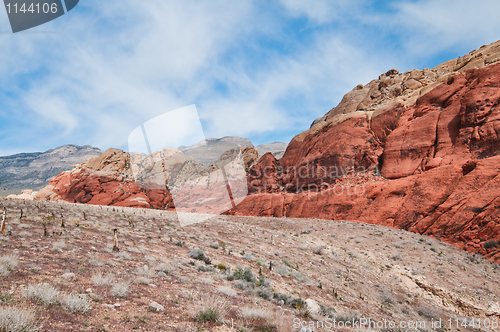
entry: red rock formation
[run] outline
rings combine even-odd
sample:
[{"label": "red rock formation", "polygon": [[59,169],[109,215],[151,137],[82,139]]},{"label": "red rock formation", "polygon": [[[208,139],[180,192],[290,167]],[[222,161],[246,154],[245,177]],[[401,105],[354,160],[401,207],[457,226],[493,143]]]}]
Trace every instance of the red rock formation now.
[{"label": "red rock formation", "polygon": [[37,194],[36,199],[61,200],[77,203],[86,203],[90,204],[162,209],[171,205],[172,197],[166,188],[144,189],[135,182],[130,173],[130,156],[121,150],[109,149],[100,156],[89,160],[85,163],[78,165],[71,171],[64,172],[50,181],[49,185]]},{"label": "red rock formation", "polygon": [[[500,248],[485,246],[487,242],[500,240],[500,64],[456,74],[421,97],[410,107],[397,105],[376,116],[353,116],[344,121],[327,123],[319,130],[297,136],[290,144],[282,159],[277,161],[266,155],[252,168],[249,180],[251,195],[229,213],[239,215],[340,219],[386,225],[432,236],[470,251],[483,254],[489,259],[500,262]],[[342,170],[341,174],[325,176],[317,172],[332,167]],[[380,174],[374,173],[379,168]],[[270,170],[266,175],[265,168]]]}]

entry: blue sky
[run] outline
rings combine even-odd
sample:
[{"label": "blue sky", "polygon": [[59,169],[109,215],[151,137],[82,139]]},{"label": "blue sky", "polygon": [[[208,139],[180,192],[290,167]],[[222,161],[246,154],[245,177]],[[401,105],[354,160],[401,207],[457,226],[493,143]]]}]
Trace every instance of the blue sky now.
[{"label": "blue sky", "polygon": [[0,155],[45,150],[65,144],[92,145],[104,149],[112,147],[127,149],[127,136],[140,124],[165,112],[196,103],[206,137],[239,136],[248,137],[256,144],[277,141],[287,142],[296,134],[308,128],[314,119],[323,115],[338,103],[344,94],[360,83],[365,84],[393,67],[403,72],[409,69],[430,67],[500,39],[499,1],[426,0],[414,1],[316,0],[242,1],[82,0],[74,10],[52,22],[21,33],[11,34],[5,10],[0,9]]}]

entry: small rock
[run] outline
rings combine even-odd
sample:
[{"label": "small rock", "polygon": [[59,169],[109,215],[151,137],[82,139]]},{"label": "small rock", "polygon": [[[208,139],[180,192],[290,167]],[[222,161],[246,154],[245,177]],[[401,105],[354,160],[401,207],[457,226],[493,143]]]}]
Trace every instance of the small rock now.
[{"label": "small rock", "polygon": [[120,307],[121,306],[120,303],[116,303],[112,305],[115,307]]},{"label": "small rock", "polygon": [[411,78],[404,83],[404,87],[407,89],[416,90],[422,87],[422,84],[418,81],[412,78]]},{"label": "small rock", "polygon": [[164,306],[161,305],[156,302],[151,302],[149,306],[156,309],[157,312],[161,312],[164,311]]},{"label": "small rock", "polygon": [[88,293],[92,293],[92,292],[91,288],[88,288],[88,290],[87,288],[85,292]]},{"label": "small rock", "polygon": [[76,277],[74,273],[64,273],[62,276],[62,278],[68,281],[72,281],[76,279]]},{"label": "small rock", "polygon": [[305,302],[307,306],[307,309],[311,314],[316,315],[320,313],[321,312],[321,308],[317,301],[316,301],[312,299],[307,299]]},{"label": "small rock", "polygon": [[165,273],[161,271],[157,273],[159,274],[158,275],[162,277],[167,277],[166,273]]},{"label": "small rock", "polygon": [[158,287],[157,286],[153,284],[149,284],[148,286],[154,288]]}]

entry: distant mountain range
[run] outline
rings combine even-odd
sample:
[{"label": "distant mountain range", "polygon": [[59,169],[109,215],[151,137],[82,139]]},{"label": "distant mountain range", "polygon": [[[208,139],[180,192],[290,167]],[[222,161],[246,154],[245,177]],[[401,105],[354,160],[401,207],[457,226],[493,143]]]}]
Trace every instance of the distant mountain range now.
[{"label": "distant mountain range", "polygon": [[[218,139],[206,139],[188,147],[184,146],[180,146],[179,148],[185,155],[193,158],[198,162],[204,165],[209,165],[216,161],[224,152],[237,147],[244,147],[253,146],[251,140],[247,138],[236,137],[232,136],[229,136]],[[279,159],[283,154],[286,149],[287,144],[279,142],[273,142],[275,143],[263,144],[255,147],[261,156],[268,152],[270,152]]]},{"label": "distant mountain range", "polygon": [[[19,194],[25,189],[39,190],[47,185],[52,178],[65,171],[70,170],[77,164],[85,162],[87,159],[99,156],[104,152],[99,149],[89,146],[64,145],[60,147],[43,152],[29,153],[24,153],[8,156],[0,157],[0,196],[12,194]],[[200,163],[204,165],[209,165],[217,160],[224,152],[237,147],[241,147],[254,146],[249,138],[233,137],[229,136],[218,139],[207,139],[191,146],[181,146],[179,148],[184,154],[193,158]],[[283,154],[288,144],[277,142],[257,146],[256,148],[260,157],[270,151],[275,157],[280,158]]]},{"label": "distant mountain range", "polygon": [[43,152],[31,153],[24,153],[8,156],[0,157],[0,195],[19,193],[24,189],[32,189],[36,190],[44,187],[55,176],[59,175],[61,172],[72,169],[75,164],[84,162],[89,158],[93,158],[99,156],[102,152],[100,149],[89,146],[64,145],[60,147]]}]

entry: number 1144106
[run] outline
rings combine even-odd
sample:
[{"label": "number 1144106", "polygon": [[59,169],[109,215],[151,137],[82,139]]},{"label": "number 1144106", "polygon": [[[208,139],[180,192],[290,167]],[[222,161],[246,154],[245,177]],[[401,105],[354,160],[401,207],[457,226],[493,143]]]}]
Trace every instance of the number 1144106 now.
[{"label": "number 1144106", "polygon": [[51,13],[57,13],[58,10],[57,3],[51,3],[53,4],[45,3],[41,4],[39,3],[35,4],[31,3],[28,7],[25,2],[21,5],[15,3],[13,4],[7,3],[6,6],[9,14],[13,13],[17,14],[18,13],[23,13],[27,14],[31,13],[35,14],[44,13],[46,14]]}]

